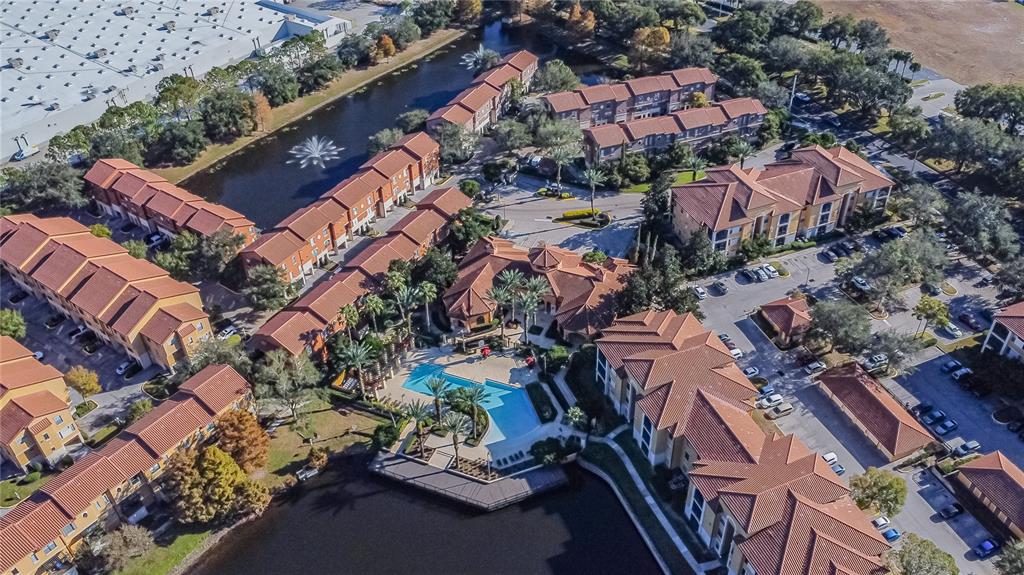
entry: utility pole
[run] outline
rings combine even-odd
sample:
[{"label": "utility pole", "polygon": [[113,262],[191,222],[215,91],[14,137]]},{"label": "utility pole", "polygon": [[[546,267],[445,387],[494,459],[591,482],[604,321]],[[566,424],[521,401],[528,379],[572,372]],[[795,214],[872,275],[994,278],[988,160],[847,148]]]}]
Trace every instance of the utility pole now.
[{"label": "utility pole", "polygon": [[791,113],[795,96],[795,91],[797,80],[798,74],[794,73],[791,88],[791,92],[789,100],[788,109]]}]

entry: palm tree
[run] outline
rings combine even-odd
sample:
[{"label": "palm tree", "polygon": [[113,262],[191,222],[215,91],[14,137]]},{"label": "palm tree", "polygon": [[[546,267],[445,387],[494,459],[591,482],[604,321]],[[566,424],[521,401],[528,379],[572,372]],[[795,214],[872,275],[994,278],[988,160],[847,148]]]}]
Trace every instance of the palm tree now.
[{"label": "palm tree", "polygon": [[520,304],[522,307],[524,317],[523,334],[523,342],[527,341],[527,334],[530,327],[529,319],[530,315],[541,303],[541,297],[535,293],[531,292],[524,292],[520,297]]},{"label": "palm tree", "polygon": [[589,185],[591,192],[590,198],[591,216],[595,217],[596,213],[595,206],[595,201],[596,187],[603,184],[605,180],[605,173],[594,167],[588,167],[582,174],[584,181]]},{"label": "palm tree", "polygon": [[511,309],[511,315],[513,322],[516,317],[516,305],[517,295],[522,286],[525,281],[525,276],[520,270],[512,268],[507,268],[497,275],[498,283],[508,289],[512,296],[510,301]]},{"label": "palm tree", "polygon": [[744,166],[745,159],[754,154],[756,150],[754,148],[749,142],[743,141],[739,141],[732,149],[732,154],[736,156],[740,161],[741,170]]},{"label": "palm tree", "polygon": [[912,84],[916,78],[916,73],[920,71],[922,67],[921,63],[914,61],[916,62],[911,62],[909,68],[912,73],[910,80]]},{"label": "palm tree", "polygon": [[451,387],[448,381],[442,377],[434,376],[429,379],[426,384],[428,390],[433,400],[436,415],[435,420],[441,422],[441,403],[447,395]]},{"label": "palm tree", "polygon": [[399,309],[400,314],[405,321],[408,334],[411,336],[411,318],[413,309],[419,304],[421,296],[420,292],[418,288],[411,288],[406,285],[399,285],[394,291],[393,295],[394,301]]},{"label": "palm tree", "polygon": [[560,183],[562,167],[571,163],[576,154],[576,151],[568,145],[559,145],[550,150],[549,156],[556,166],[556,182],[560,187]]},{"label": "palm tree", "polygon": [[369,294],[364,298],[362,303],[363,311],[371,317],[374,325],[374,331],[379,331],[378,319],[381,314],[383,314],[386,308],[386,304],[382,298],[375,294]]},{"label": "palm tree", "polygon": [[404,411],[407,416],[415,422],[417,436],[419,440],[420,454],[421,459],[425,459],[424,424],[431,418],[431,411],[429,405],[420,400],[416,399],[405,405]]},{"label": "palm tree", "polygon": [[354,339],[354,331],[359,319],[359,313],[357,308],[353,304],[348,304],[340,308],[339,313],[345,323],[348,330],[350,339]]},{"label": "palm tree", "polygon": [[423,299],[426,319],[426,325],[428,332],[431,330],[429,303],[436,300],[438,294],[436,286],[432,282],[423,281],[418,287],[420,295]]},{"label": "palm tree", "polygon": [[367,366],[373,363],[375,356],[373,349],[363,342],[350,341],[343,349],[341,354],[343,365],[348,369],[353,369],[358,371],[358,382],[361,396],[366,398],[366,391],[364,381],[364,371]]},{"label": "palm tree", "polygon": [[479,410],[484,408],[483,403],[490,397],[487,391],[483,386],[475,385],[474,387],[466,388],[462,398],[468,403],[471,409],[472,428],[472,437],[477,437],[477,420]]},{"label": "palm tree", "polygon": [[454,411],[449,411],[445,416],[441,422],[441,428],[446,432],[452,434],[452,445],[454,452],[455,468],[460,469],[460,462],[458,453],[459,435],[464,435],[469,429],[469,417],[462,413]]},{"label": "palm tree", "polygon": [[686,160],[685,165],[686,168],[691,171],[691,180],[695,182],[697,173],[704,170],[708,165],[707,161],[696,155],[694,155]]},{"label": "palm tree", "polygon": [[514,294],[508,286],[497,285],[488,290],[488,295],[495,303],[498,307],[502,340],[504,341],[505,333],[505,327],[504,312],[507,306],[511,305],[514,300]]}]

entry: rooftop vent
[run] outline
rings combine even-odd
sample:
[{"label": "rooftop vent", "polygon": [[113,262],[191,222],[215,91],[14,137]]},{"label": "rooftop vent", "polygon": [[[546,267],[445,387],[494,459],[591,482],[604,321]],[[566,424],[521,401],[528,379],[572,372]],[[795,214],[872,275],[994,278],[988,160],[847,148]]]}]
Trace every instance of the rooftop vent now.
[{"label": "rooftop vent", "polygon": [[51,41],[55,40],[58,36],[59,34],[59,30],[55,29],[51,29],[47,31],[46,31],[44,35],[45,38]]},{"label": "rooftop vent", "polygon": [[56,102],[55,102],[46,108],[47,111],[59,111],[61,108],[60,104]]},{"label": "rooftop vent", "polygon": [[127,66],[126,72],[131,73],[133,74],[137,72],[137,66],[134,64]]},{"label": "rooftop vent", "polygon": [[164,29],[168,31],[172,31],[175,30],[176,26],[175,21],[168,21],[164,23]]},{"label": "rooftop vent", "polygon": [[120,14],[126,16],[130,16],[136,12],[135,7],[130,5],[123,5],[120,10]]},{"label": "rooftop vent", "polygon": [[104,48],[98,48],[89,55],[89,57],[95,59],[104,57],[108,55],[108,50]]},{"label": "rooftop vent", "polygon": [[215,15],[220,14],[222,10],[219,6],[213,6],[208,10],[207,14],[211,16]]},{"label": "rooftop vent", "polygon": [[17,69],[23,66],[24,62],[22,58],[14,57],[16,58],[9,58],[7,61],[9,66],[14,69]]},{"label": "rooftop vent", "polygon": [[159,62],[155,63],[152,67],[152,71],[156,72],[160,71],[164,69],[164,64]]},{"label": "rooftop vent", "polygon": [[104,91],[104,93],[111,93],[117,90],[117,87],[112,85],[112,86],[107,87]]}]

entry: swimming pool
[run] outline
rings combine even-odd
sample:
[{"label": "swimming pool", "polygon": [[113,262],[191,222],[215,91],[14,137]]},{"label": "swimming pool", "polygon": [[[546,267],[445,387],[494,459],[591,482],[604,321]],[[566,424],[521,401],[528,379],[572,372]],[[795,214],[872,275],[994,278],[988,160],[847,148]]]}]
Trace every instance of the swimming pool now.
[{"label": "swimming pool", "polygon": [[483,439],[484,444],[492,447],[496,444],[509,439],[514,439],[526,434],[540,425],[539,419],[525,389],[487,379],[482,384],[475,381],[453,375],[444,371],[444,366],[429,363],[418,366],[411,371],[402,388],[430,396],[427,382],[433,377],[442,377],[453,386],[468,388],[481,385],[487,390],[487,396],[482,403],[489,415],[491,423]]}]

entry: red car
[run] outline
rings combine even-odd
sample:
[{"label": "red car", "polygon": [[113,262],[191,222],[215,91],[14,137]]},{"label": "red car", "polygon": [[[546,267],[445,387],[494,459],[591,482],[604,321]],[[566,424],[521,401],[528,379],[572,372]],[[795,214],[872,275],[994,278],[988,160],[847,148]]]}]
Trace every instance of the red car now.
[{"label": "red car", "polygon": [[983,327],[979,321],[969,312],[964,312],[959,315],[958,318],[962,323],[966,325],[971,329],[975,331],[982,331]]}]

